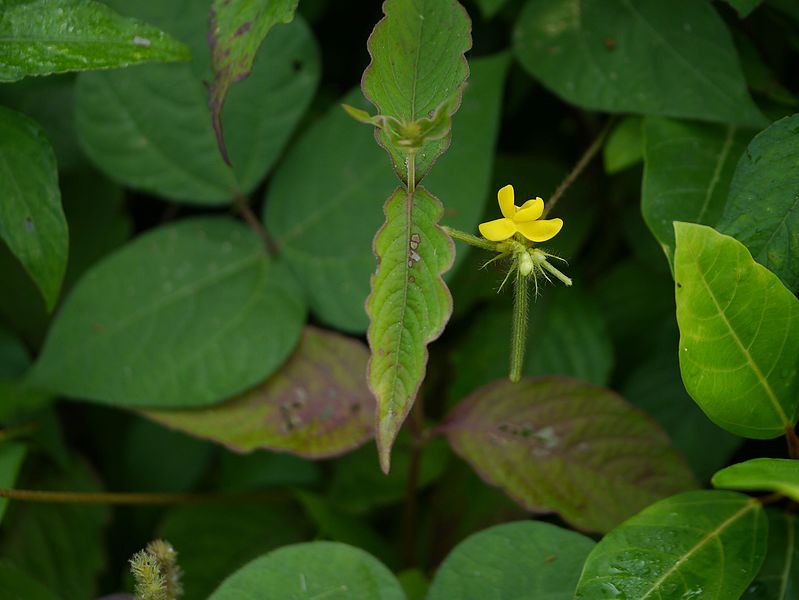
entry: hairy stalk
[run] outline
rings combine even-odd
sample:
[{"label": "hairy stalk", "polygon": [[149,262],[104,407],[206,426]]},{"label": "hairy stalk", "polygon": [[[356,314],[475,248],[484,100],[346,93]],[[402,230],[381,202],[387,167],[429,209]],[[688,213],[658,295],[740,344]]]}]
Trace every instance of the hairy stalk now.
[{"label": "hairy stalk", "polygon": [[545,218],[554,207],[558,201],[579,176],[591,161],[601,148],[612,126],[616,122],[616,118],[610,118],[598,135],[573,168],[548,200],[542,218]]},{"label": "hairy stalk", "polygon": [[462,241],[470,245],[483,249],[491,251],[498,251],[499,244],[471,234],[463,232],[459,230],[451,228],[445,225],[441,225],[442,229],[452,238],[456,240]]},{"label": "hairy stalk", "polygon": [[510,374],[510,379],[514,384],[520,381],[523,369],[527,337],[527,322],[529,299],[529,292],[527,279],[517,268],[514,289],[514,299],[511,341]]},{"label": "hairy stalk", "polygon": [[272,256],[277,254],[277,247],[269,237],[265,229],[250,207],[248,198],[238,193],[234,198],[234,207],[236,211],[257,235],[262,241],[268,253]]},{"label": "hairy stalk", "polygon": [[206,504],[226,504],[279,502],[290,497],[286,494],[261,492],[253,493],[185,493],[181,494],[161,493],[121,493],[54,491],[0,488],[0,498],[43,503],[72,504],[142,505]]}]

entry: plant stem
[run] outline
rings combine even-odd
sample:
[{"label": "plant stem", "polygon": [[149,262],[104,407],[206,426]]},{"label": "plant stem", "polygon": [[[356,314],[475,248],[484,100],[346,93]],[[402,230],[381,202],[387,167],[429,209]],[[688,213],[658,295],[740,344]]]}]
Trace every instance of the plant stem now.
[{"label": "plant stem", "polygon": [[234,207],[238,213],[259,237],[262,241],[268,253],[273,256],[277,253],[277,247],[269,237],[265,229],[250,207],[248,199],[241,194],[237,194],[234,198]]},{"label": "plant stem", "polygon": [[528,281],[517,268],[514,286],[514,299],[512,329],[511,338],[510,377],[511,382],[516,383],[520,381],[523,369],[527,338],[527,325],[529,298]]},{"label": "plant stem", "polygon": [[32,422],[0,430],[0,442],[10,441],[19,437],[23,437],[36,431],[39,426],[36,422]]},{"label": "plant stem", "polygon": [[415,157],[416,153],[414,149],[414,151],[409,151],[407,155],[407,188],[409,195],[413,195],[415,192],[416,181],[415,180]]},{"label": "plant stem", "polygon": [[462,241],[470,245],[483,249],[491,251],[499,251],[497,247],[499,243],[490,241],[456,229],[451,228],[445,225],[442,225],[442,229],[452,238],[456,240]]},{"label": "plant stem", "polygon": [[573,168],[548,200],[542,217],[546,217],[556,204],[561,197],[580,175],[601,148],[605,139],[616,119],[616,117],[610,118],[598,135]]},{"label": "plant stem", "polygon": [[792,426],[785,426],[785,433],[788,446],[789,453],[790,459],[799,459],[799,438],[796,433]]},{"label": "plant stem", "polygon": [[70,504],[140,505],[204,504],[228,504],[277,502],[288,498],[288,495],[264,492],[236,493],[220,493],[216,492],[202,493],[135,493],[113,492],[89,492],[34,490],[0,488],[0,498],[43,503]]}]

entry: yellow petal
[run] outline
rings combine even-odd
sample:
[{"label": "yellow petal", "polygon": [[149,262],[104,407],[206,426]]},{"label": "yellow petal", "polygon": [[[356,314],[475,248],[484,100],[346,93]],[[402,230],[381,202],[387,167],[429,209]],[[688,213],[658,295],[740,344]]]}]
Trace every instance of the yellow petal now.
[{"label": "yellow petal", "polygon": [[544,201],[540,198],[535,198],[537,199],[529,200],[523,204],[516,214],[513,220],[518,223],[533,221],[540,218],[542,216],[544,208]]},{"label": "yellow petal", "polygon": [[502,241],[507,239],[514,235],[516,228],[513,222],[509,219],[505,218],[495,220],[479,224],[479,230],[483,237],[491,241]]},{"label": "yellow petal", "polygon": [[514,204],[514,191],[512,185],[506,185],[498,191],[498,199],[501,212],[505,218],[512,219],[516,212],[516,208]]},{"label": "yellow petal", "polygon": [[517,230],[529,240],[535,242],[544,242],[554,237],[561,229],[563,225],[562,219],[557,218],[549,220],[540,220],[516,224]]}]

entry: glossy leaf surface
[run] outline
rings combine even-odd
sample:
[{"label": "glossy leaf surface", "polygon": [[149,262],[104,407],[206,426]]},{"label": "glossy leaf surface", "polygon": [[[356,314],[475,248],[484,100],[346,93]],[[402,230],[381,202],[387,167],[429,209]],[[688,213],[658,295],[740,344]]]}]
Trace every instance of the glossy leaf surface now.
[{"label": "glossy leaf surface", "polygon": [[732,465],[717,472],[712,479],[713,486],[717,488],[750,491],[768,491],[779,492],[795,501],[799,501],[799,461],[787,459],[767,458],[756,458]]}]

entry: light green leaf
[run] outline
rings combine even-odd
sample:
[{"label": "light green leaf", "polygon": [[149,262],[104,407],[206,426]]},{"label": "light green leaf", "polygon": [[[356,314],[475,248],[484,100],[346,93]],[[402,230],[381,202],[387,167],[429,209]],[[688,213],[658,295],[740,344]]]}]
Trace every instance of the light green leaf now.
[{"label": "light green leaf", "polygon": [[645,168],[643,181],[641,207],[644,219],[666,254],[669,263],[673,268],[674,242],[674,221],[683,221],[711,225],[715,224],[724,209],[735,165],[743,152],[750,135],[733,126],[724,127],[648,117],[644,122],[644,142]]},{"label": "light green leaf", "polygon": [[165,62],[189,60],[190,54],[188,48],[158,29],[137,20],[123,17],[102,3],[89,0],[17,0],[4,3],[0,17],[0,81],[14,81],[26,76],[98,69],[107,69],[154,61]]},{"label": "light green leaf", "polygon": [[746,125],[762,125],[766,121],[749,96],[730,35],[724,23],[710,3],[682,0],[531,0],[519,17],[514,35],[514,45],[517,56],[526,70],[564,100],[590,110],[660,115]]},{"label": "light green leaf", "polygon": [[402,589],[395,577],[384,565],[362,550],[343,544],[331,542],[314,542],[284,547],[253,561],[227,578],[219,588],[210,596],[209,600],[237,600],[247,596],[257,597],[261,600],[322,600],[406,600]]},{"label": "light green leaf", "polygon": [[66,268],[68,249],[68,236],[67,225],[61,205],[57,168],[54,153],[41,128],[32,120],[19,113],[0,107],[0,187],[3,191],[3,200],[0,204],[0,237],[20,261],[40,289],[49,311],[55,306]]},{"label": "light green leaf", "polygon": [[213,68],[215,76],[209,87],[209,97],[214,127],[221,152],[227,161],[227,152],[225,147],[222,126],[222,112],[227,94],[233,83],[249,76],[259,47],[269,31],[279,23],[289,23],[293,18],[299,0],[213,0],[209,25],[209,42],[211,46]]},{"label": "light green leaf", "polygon": [[694,483],[690,470],[670,445],[667,437],[653,421],[609,390],[568,378],[549,377],[537,379],[526,378],[517,384],[502,380],[481,388],[463,401],[451,412],[440,429],[446,435],[455,451],[468,462],[487,483],[498,486],[528,510],[538,513],[558,512],[565,521],[582,530],[607,531],[655,500],[692,487]]},{"label": "light green leaf", "polygon": [[574,600],[593,600],[597,598],[627,598],[639,600],[676,599],[728,600],[739,598],[757,573],[766,552],[767,524],[763,509],[757,500],[733,492],[719,491],[697,491],[682,494],[660,501],[628,520],[603,538],[587,558]]},{"label": "light green leaf", "polygon": [[[372,135],[335,105],[291,147],[267,190],[264,213],[266,227],[307,291],[312,311],[323,321],[345,331],[364,332],[368,324],[364,304],[369,292],[369,278],[375,266],[371,248],[374,233],[385,218],[375,196],[394,188],[396,181]],[[507,54],[473,60],[469,87],[464,92],[462,105],[453,123],[453,144],[427,178],[446,202],[445,223],[466,232],[476,230],[489,190],[493,155],[498,131],[503,87],[508,61]],[[342,99],[346,103],[357,103],[360,92],[354,92]],[[330,142],[335,144],[336,152],[329,152]]]},{"label": "light green leaf", "polygon": [[361,342],[333,333],[307,326],[300,342],[289,360],[265,382],[226,402],[207,409],[167,411],[144,411],[144,415],[157,422],[190,434],[212,440],[240,452],[250,452],[259,448],[287,452],[309,458],[321,458],[333,456],[349,451],[371,438],[374,419],[374,401],[367,387],[364,375],[368,359],[367,350]]},{"label": "light green leaf", "polygon": [[628,116],[621,121],[611,130],[603,149],[603,160],[606,173],[613,174],[634,166],[643,160],[643,121],[640,117]]},{"label": "light green leaf", "polygon": [[[3,442],[0,446],[0,488],[13,488],[17,478],[20,469],[27,453],[27,447],[23,444],[8,442]],[[0,500],[0,522],[4,515],[8,504],[8,500],[4,498]]]},{"label": "light green leaf", "polygon": [[572,600],[584,561],[595,544],[589,537],[543,522],[520,521],[496,526],[472,535],[453,549],[439,568],[433,581],[427,600],[485,600],[491,598],[545,598],[549,600]]},{"label": "light green leaf", "polygon": [[[119,71],[83,74],[79,77],[76,92],[76,122],[81,143],[89,158],[115,180],[135,188],[182,202],[216,205],[229,203],[236,194],[248,194],[256,187],[280,154],[314,94],[319,78],[319,58],[314,38],[303,21],[298,19],[290,25],[276,29],[265,41],[250,77],[231,90],[226,103],[225,137],[233,169],[224,163],[215,138],[204,80],[210,79],[210,56],[197,52],[191,65],[151,65]],[[159,24],[182,39],[193,48],[206,46],[208,3],[195,0],[181,10],[166,11],[162,2],[149,0],[123,6],[144,16],[161,13]]]},{"label": "light green leaf", "polygon": [[40,583],[13,564],[5,560],[0,560],[0,588],[7,597],[12,599],[29,600],[59,600],[59,597]]},{"label": "light green leaf", "polygon": [[66,395],[119,406],[188,407],[212,404],[261,382],[281,365],[299,339],[305,313],[301,292],[285,265],[268,259],[260,239],[242,224],[223,218],[197,218],[149,231],[93,267],[76,286],[56,318],[31,377],[36,384]]},{"label": "light green leaf", "polygon": [[676,222],[675,226],[676,244],[675,267],[677,318],[680,329],[679,355],[683,381],[689,393],[711,420],[736,435],[758,439],[777,437],[796,424],[799,407],[799,376],[796,358],[799,354],[799,301],[780,282],[774,274],[755,262],[741,243],[706,226]]},{"label": "light green leaf", "polygon": [[751,491],[768,491],[779,492],[795,501],[799,501],[799,461],[786,459],[764,458],[758,458],[735,464],[718,471],[713,477],[711,483],[715,488]]},{"label": "light green leaf", "polygon": [[747,247],[757,261],[772,271],[794,292],[799,292],[799,195],[799,114],[778,121],[755,137],[740,160],[731,184],[729,198],[716,227],[720,232],[733,236]]},{"label": "light green leaf", "polygon": [[[388,0],[382,5],[385,16],[376,26],[367,44],[372,59],[363,76],[362,87],[365,96],[376,108],[378,113],[408,124],[429,117],[444,103],[450,103],[448,110],[450,115],[457,110],[461,93],[469,72],[464,53],[471,48],[470,21],[464,8],[456,0],[436,0],[416,3],[403,0]],[[450,145],[448,137],[428,141],[417,151],[415,167],[415,182],[421,180],[438,157]],[[377,138],[391,157],[398,176],[407,184],[408,174],[406,164],[407,150],[392,143],[386,132],[382,131]]]},{"label": "light green leaf", "polygon": [[375,237],[374,246],[379,266],[371,281],[372,291],[368,298],[366,308],[371,321],[367,332],[371,353],[368,374],[369,386],[378,401],[376,437],[383,472],[389,471],[391,446],[414,401],[425,374],[428,356],[427,345],[441,334],[452,312],[452,298],[442,278],[454,260],[454,243],[438,226],[443,210],[442,203],[421,186],[411,193],[399,188],[390,196],[385,205],[386,222]]},{"label": "light green leaf", "polygon": [[747,600],[794,600],[799,592],[799,536],[797,530],[797,520],[794,514],[775,509],[768,509],[766,513],[768,520],[768,550],[761,569],[754,581],[741,598]]}]

